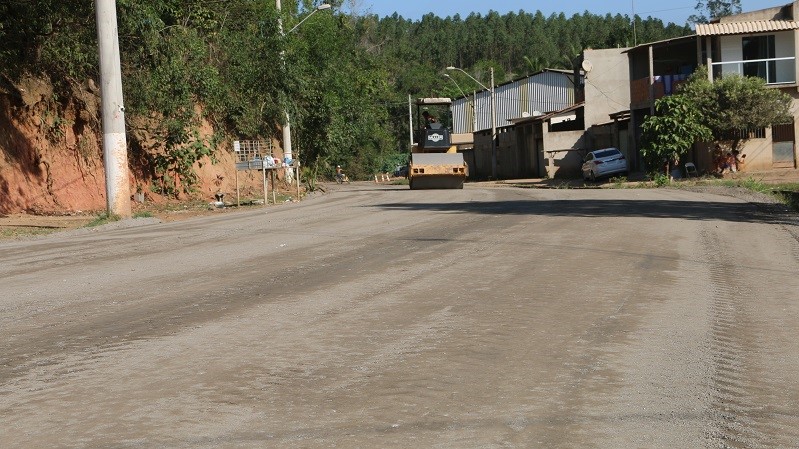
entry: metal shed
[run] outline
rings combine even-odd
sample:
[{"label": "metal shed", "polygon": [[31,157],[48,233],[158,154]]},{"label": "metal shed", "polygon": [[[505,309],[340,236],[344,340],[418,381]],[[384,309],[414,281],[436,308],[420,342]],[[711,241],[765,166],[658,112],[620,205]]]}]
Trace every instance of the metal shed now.
[{"label": "metal shed", "polygon": [[[538,73],[496,86],[495,91],[497,105],[497,127],[507,126],[512,119],[560,110],[575,104],[574,72],[554,69],[546,69]],[[453,132],[458,133],[469,133],[491,129],[491,96],[489,91],[482,90],[471,95],[454,100],[452,105],[453,121]]]}]

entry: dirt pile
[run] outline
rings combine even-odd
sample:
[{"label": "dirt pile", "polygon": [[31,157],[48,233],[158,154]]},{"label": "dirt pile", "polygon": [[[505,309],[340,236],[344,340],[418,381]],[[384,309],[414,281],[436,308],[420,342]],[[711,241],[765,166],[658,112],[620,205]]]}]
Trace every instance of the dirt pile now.
[{"label": "dirt pile", "polygon": [[[0,215],[20,213],[50,215],[105,210],[105,181],[101,143],[102,139],[99,90],[92,80],[56,90],[49,81],[29,76],[15,83],[7,79],[0,79]],[[136,121],[136,128],[128,132],[128,138],[136,143],[129,147],[130,183],[132,199],[159,203],[175,199],[161,194],[153,172],[142,152],[157,151],[161,145],[156,135],[149,134],[146,126],[141,127],[141,121],[128,116],[129,124]],[[222,142],[211,157],[204,157],[193,164],[197,178],[191,196],[177,192],[178,199],[214,199],[214,194],[220,191],[235,199],[236,173],[230,143]],[[254,172],[238,172],[238,182],[243,196],[262,196],[262,176]],[[214,131],[210,124],[204,122],[199,133],[211,135]],[[291,189],[282,181],[277,183],[278,188]]]}]

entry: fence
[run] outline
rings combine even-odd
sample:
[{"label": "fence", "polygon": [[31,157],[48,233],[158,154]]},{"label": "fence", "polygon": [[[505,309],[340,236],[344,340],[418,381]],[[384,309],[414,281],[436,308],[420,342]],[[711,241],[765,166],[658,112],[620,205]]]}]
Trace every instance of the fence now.
[{"label": "fence", "polygon": [[272,155],[272,141],[243,140],[234,142],[234,149],[236,172],[236,184],[237,206],[240,206],[240,192],[238,176],[238,171],[255,170],[261,170],[263,178],[264,205],[268,204],[268,185],[266,177],[267,170],[270,170],[270,177],[272,180],[273,187],[272,191],[273,203],[276,202],[274,184],[274,170],[277,166]]}]

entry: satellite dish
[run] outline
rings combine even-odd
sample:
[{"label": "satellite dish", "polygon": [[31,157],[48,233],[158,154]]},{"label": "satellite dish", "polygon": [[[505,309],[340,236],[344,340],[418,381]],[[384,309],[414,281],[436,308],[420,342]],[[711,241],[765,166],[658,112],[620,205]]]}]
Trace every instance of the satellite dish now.
[{"label": "satellite dish", "polygon": [[581,65],[582,69],[587,73],[591,72],[593,70],[593,66],[591,62],[587,60],[584,60]]}]

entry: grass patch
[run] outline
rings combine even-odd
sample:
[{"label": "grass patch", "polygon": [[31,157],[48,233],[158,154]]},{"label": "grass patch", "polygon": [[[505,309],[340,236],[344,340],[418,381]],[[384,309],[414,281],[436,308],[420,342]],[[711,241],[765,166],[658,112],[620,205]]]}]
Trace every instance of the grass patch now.
[{"label": "grass patch", "polygon": [[752,191],[764,193],[770,192],[774,189],[775,185],[770,185],[763,182],[752,177],[749,177],[744,179],[726,179],[720,182],[723,186],[745,188]]},{"label": "grass patch", "polygon": [[85,227],[94,227],[114,222],[121,220],[121,217],[115,214],[109,214],[108,212],[104,212],[99,215],[94,219],[85,225]]},{"label": "grass patch", "polygon": [[618,177],[614,177],[610,178],[610,182],[613,184],[613,188],[621,189],[626,188],[628,182],[628,178],[625,176],[620,176]]},{"label": "grass patch", "polygon": [[789,207],[794,211],[799,212],[799,185],[791,184],[780,186],[772,191],[772,194],[776,196],[781,202]]},{"label": "grass patch", "polygon": [[0,239],[14,239],[52,234],[60,230],[61,229],[55,228],[27,227],[20,227],[18,228],[0,229]]},{"label": "grass patch", "polygon": [[153,218],[154,216],[151,212],[147,211],[141,211],[133,214],[132,218]]},{"label": "grass patch", "polygon": [[759,179],[750,176],[742,179],[721,179],[708,177],[685,179],[673,185],[677,188],[681,187],[700,186],[719,186],[731,188],[741,188],[760,193],[770,195],[793,210],[799,212],[799,183],[778,183],[774,184],[766,183]]},{"label": "grass patch", "polygon": [[[288,194],[281,192],[276,192],[275,197],[275,203],[273,204],[276,204],[293,201],[295,197],[294,195]],[[272,194],[271,191],[268,196],[269,196],[269,200],[271,204],[272,198]]]},{"label": "grass patch", "polygon": [[409,185],[409,181],[407,178],[404,178],[400,179],[394,180],[390,182],[390,185]]}]

